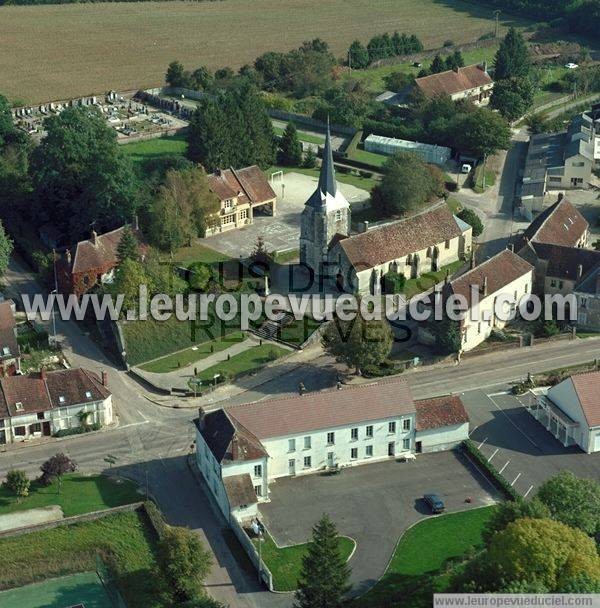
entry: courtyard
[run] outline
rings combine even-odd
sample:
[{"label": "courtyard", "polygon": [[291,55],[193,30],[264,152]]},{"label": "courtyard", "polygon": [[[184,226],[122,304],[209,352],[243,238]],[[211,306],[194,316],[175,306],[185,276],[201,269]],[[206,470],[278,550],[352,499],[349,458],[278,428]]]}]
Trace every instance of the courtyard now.
[{"label": "courtyard", "polygon": [[[408,527],[423,518],[431,517],[429,510],[422,500],[423,493],[437,492],[445,502],[447,511],[452,512],[492,504],[498,496],[487,480],[460,455],[454,451],[420,455],[412,462],[387,461],[346,469],[334,476],[311,475],[280,479],[270,484],[270,502],[259,505],[262,519],[276,543],[280,546],[302,543],[309,539],[312,527],[323,513],[328,513],[335,522],[340,533],[356,540],[356,550],[349,563],[352,569],[353,594],[359,595],[369,589],[383,574],[399,538]],[[471,504],[464,502],[467,497],[471,498]]]},{"label": "courtyard", "polygon": [[[232,230],[208,237],[203,241],[206,245],[233,258],[246,257],[252,252],[259,236],[263,237],[267,250],[281,252],[299,249],[300,217],[306,201],[317,187],[318,177],[292,172],[284,173],[283,177],[275,176],[272,185],[278,198],[276,218],[269,215],[255,215],[253,224],[240,229]],[[349,202],[352,210],[359,210],[368,204],[370,193],[350,184],[338,182],[338,186]]]},{"label": "courtyard", "polygon": [[531,497],[543,482],[563,470],[569,470],[579,477],[592,478],[600,481],[600,453],[586,454],[575,446],[566,447],[558,440],[526,410],[527,396],[516,396],[504,391],[486,393],[482,390],[473,390],[460,395],[471,420],[471,439],[478,445],[483,453],[515,488],[519,493]]}]

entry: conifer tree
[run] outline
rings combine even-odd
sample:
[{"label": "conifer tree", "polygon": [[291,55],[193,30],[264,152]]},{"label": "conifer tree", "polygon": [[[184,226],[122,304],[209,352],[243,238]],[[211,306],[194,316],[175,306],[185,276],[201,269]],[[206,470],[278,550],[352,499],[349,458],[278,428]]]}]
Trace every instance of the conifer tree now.
[{"label": "conifer tree", "polygon": [[432,74],[439,73],[447,70],[446,65],[444,61],[439,54],[436,54],[430,66],[430,70]]},{"label": "conifer tree", "polygon": [[280,143],[281,163],[286,166],[299,166],[302,161],[302,145],[298,137],[297,130],[293,122],[289,122],[285,129]]},{"label": "conifer tree", "polygon": [[117,247],[117,258],[119,266],[126,259],[137,261],[139,257],[139,248],[137,239],[131,227],[128,224],[124,229],[121,239]]},{"label": "conifer tree", "polygon": [[523,78],[528,77],[530,69],[530,59],[528,50],[522,34],[512,27],[511,27],[507,33],[496,54],[494,62],[494,78],[496,81],[513,77],[518,78]]}]

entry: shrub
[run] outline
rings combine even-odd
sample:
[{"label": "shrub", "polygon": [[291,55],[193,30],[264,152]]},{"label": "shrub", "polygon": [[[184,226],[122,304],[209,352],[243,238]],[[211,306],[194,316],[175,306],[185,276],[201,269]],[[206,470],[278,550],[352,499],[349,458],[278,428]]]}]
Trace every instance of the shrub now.
[{"label": "shrub", "polygon": [[450,47],[454,46],[455,42],[449,39],[447,40],[445,40],[443,44],[444,47]]},{"label": "shrub", "polygon": [[404,275],[399,273],[390,271],[384,277],[384,289],[386,294],[395,294],[402,293],[405,287],[406,279]]},{"label": "shrub", "polygon": [[74,435],[82,434],[93,431],[97,431],[101,429],[101,423],[94,423],[86,426],[81,426],[65,429],[60,429],[54,433],[54,437],[62,437]]},{"label": "shrub", "polygon": [[5,487],[13,494],[16,496],[18,501],[23,497],[25,497],[29,495],[30,482],[25,472],[21,470],[8,470],[7,477],[3,485]]}]

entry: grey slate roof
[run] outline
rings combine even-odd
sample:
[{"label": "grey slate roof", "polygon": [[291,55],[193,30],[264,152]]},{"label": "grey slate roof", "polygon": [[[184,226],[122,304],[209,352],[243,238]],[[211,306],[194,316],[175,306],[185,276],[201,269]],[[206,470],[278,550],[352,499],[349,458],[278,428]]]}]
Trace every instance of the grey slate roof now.
[{"label": "grey slate roof", "polygon": [[306,204],[319,210],[323,205],[323,199],[322,195],[329,194],[333,197],[335,197],[337,190],[331,143],[330,129],[328,120],[325,145],[323,151],[322,164],[321,166],[319,180],[317,188],[308,200]]}]

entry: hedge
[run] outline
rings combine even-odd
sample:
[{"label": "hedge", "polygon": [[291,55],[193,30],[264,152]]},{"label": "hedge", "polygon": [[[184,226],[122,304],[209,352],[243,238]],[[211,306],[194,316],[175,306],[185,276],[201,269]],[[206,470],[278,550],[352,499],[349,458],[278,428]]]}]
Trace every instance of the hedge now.
[{"label": "hedge", "polygon": [[510,500],[518,500],[522,497],[519,494],[487,459],[474,443],[471,439],[467,439],[462,442],[461,446],[475,462],[475,463],[488,478],[499,490],[503,492],[506,498]]},{"label": "hedge", "polygon": [[100,430],[102,424],[98,423],[94,423],[87,426],[81,426],[65,429],[61,429],[54,433],[54,437],[63,437],[73,435],[83,434],[88,432]]}]

